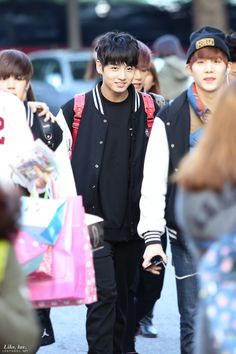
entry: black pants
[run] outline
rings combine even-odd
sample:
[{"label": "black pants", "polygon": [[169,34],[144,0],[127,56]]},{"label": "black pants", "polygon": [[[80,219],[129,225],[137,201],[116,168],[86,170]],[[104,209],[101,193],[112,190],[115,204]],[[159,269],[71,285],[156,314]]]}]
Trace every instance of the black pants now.
[{"label": "black pants", "polygon": [[134,279],[135,274],[143,252],[143,240],[137,239],[138,240],[118,243],[106,242],[104,248],[94,253],[94,262],[98,295],[98,301],[88,306],[86,326],[87,334],[87,338],[89,349],[88,354],[121,354],[123,351],[123,345],[126,327],[126,322],[128,307],[128,295],[129,289]]},{"label": "black pants", "polygon": [[[152,310],[157,300],[160,299],[164,281],[165,269],[163,268],[161,272],[158,276],[146,271],[141,267],[139,274],[139,280],[135,294],[136,299],[135,304],[136,302],[136,323],[137,323]],[[162,236],[162,246],[164,251],[166,251],[167,241],[166,234]]]},{"label": "black pants", "polygon": [[38,318],[41,329],[41,339],[39,344],[40,346],[44,346],[49,345],[54,343],[55,341],[54,333],[52,323],[50,317],[50,312],[51,308],[47,308],[43,309],[38,309],[36,310],[36,314]]},{"label": "black pants", "polygon": [[[156,301],[161,297],[161,292],[163,287],[165,271],[164,267],[159,275],[155,275],[151,273],[144,270],[142,266],[142,260],[136,272],[135,279],[131,287],[129,293],[129,310],[127,320],[127,326],[125,338],[124,345],[125,352],[135,352],[135,336],[138,326],[140,320],[151,312],[154,307]],[[162,236],[162,247],[165,252],[166,250],[167,241],[166,234]],[[145,247],[143,245],[143,253]]]}]

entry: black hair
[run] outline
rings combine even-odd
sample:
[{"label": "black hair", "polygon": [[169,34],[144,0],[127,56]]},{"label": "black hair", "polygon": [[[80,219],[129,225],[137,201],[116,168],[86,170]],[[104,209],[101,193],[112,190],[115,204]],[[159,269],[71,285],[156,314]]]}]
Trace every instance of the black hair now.
[{"label": "black hair", "polygon": [[136,67],[138,63],[139,48],[137,40],[134,37],[127,33],[121,32],[108,32],[100,38],[97,45],[95,49],[97,53],[97,58],[101,63],[103,67],[109,64],[125,64],[129,66]]},{"label": "black hair", "polygon": [[225,40],[230,52],[231,61],[234,62],[236,62],[236,32],[232,31],[230,32],[226,35],[226,39]]}]

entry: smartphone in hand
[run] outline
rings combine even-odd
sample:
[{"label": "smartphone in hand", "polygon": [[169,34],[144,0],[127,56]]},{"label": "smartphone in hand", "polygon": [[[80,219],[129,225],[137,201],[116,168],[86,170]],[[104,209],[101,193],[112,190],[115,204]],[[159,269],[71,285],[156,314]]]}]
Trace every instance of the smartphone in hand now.
[{"label": "smartphone in hand", "polygon": [[161,256],[155,256],[150,260],[151,264],[145,269],[147,269],[153,265],[158,266],[162,266],[164,269],[166,266],[166,264]]}]

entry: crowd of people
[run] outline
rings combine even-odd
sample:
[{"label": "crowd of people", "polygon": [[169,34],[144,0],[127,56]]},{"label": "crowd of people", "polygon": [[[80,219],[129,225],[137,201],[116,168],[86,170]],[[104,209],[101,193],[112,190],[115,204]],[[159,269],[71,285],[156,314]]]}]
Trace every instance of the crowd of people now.
[{"label": "crowd of people", "polygon": [[[75,96],[65,103],[55,118],[45,103],[35,101],[30,81],[33,73],[33,67],[27,55],[15,49],[0,50],[0,159],[1,163],[0,184],[0,350],[6,349],[8,344],[25,346],[29,353],[35,353],[40,346],[52,344],[55,340],[50,315],[50,308],[34,311],[19,287],[25,287],[25,281],[14,254],[13,240],[19,229],[20,206],[19,198],[32,192],[12,173],[9,164],[16,150],[23,152],[38,137],[57,154],[61,177],[60,196],[82,195],[85,212],[104,218],[104,246],[93,254],[98,300],[87,306],[86,333],[89,354],[137,354],[136,335],[156,338],[158,334],[152,322],[154,306],[161,296],[167,263],[166,246],[170,242],[172,262],[175,272],[178,306],[180,317],[180,354],[204,354],[233,353],[236,347],[235,324],[236,318],[235,305],[236,285],[234,273],[236,259],[234,253],[236,223],[234,197],[236,178],[234,163],[236,150],[234,132],[236,108],[235,100],[236,90],[235,76],[236,50],[236,32],[225,33],[217,28],[206,26],[191,33],[188,51],[184,52],[177,37],[168,34],[157,39],[151,48],[128,33],[108,32],[96,38],[92,46],[94,54],[85,77],[97,79],[94,88],[84,94],[78,107]],[[41,188],[47,183],[39,173],[37,184]],[[157,256],[161,257],[161,263],[154,263]],[[75,114],[79,107],[79,121]],[[11,332],[2,330],[7,325]],[[211,257],[214,252],[214,265]]]}]

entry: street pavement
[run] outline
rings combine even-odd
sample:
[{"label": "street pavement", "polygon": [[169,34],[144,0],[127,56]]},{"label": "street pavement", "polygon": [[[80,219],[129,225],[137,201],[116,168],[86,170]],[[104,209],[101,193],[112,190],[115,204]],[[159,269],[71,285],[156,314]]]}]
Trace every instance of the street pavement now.
[{"label": "street pavement", "polygon": [[[161,299],[156,303],[154,313],[154,318],[153,322],[158,332],[158,338],[145,338],[141,336],[137,336],[136,349],[139,354],[180,354],[179,343],[179,317],[177,309],[176,291],[173,266],[170,263],[171,256],[169,254],[169,262],[166,271],[165,281]],[[87,353],[87,344],[85,334],[85,328],[86,306],[74,306],[72,307],[61,307],[52,309],[51,314],[56,340],[54,344],[40,348],[37,354],[57,354],[74,353],[82,354]]]}]

